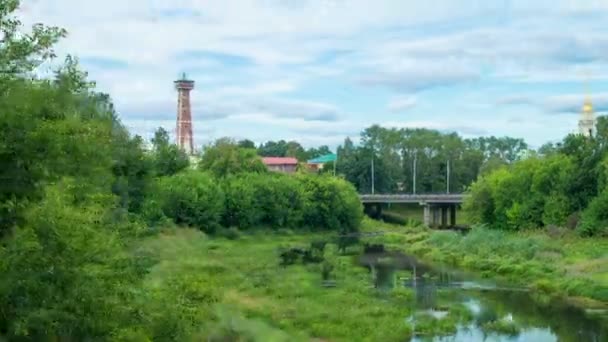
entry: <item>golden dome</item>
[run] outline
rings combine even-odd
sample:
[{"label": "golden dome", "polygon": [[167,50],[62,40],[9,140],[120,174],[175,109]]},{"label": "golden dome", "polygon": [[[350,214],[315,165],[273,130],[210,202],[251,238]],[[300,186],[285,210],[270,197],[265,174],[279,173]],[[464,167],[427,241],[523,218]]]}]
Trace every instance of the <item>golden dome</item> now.
[{"label": "golden dome", "polygon": [[583,112],[588,113],[594,112],[593,111],[593,107],[590,101],[585,101],[585,102],[583,106]]}]

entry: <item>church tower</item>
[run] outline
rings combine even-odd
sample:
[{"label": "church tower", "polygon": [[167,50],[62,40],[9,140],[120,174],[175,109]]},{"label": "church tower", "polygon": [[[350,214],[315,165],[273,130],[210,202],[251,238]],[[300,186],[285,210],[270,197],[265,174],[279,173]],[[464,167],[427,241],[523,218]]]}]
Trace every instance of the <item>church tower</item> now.
[{"label": "church tower", "polygon": [[587,97],[584,102],[578,124],[579,134],[589,137],[595,135],[595,129],[596,121],[594,112],[590,97]]}]

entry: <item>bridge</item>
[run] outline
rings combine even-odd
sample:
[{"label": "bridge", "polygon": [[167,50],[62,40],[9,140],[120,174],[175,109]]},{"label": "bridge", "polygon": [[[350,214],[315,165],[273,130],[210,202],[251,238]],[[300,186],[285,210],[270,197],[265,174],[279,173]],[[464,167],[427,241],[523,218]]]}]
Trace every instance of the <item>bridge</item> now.
[{"label": "bridge", "polygon": [[467,195],[465,194],[359,194],[361,202],[365,205],[366,212],[370,213],[372,208],[374,208],[374,216],[381,216],[382,204],[395,203],[417,203],[424,207],[424,225],[431,227],[448,227],[448,214],[450,219],[449,226],[456,226],[456,209],[458,205],[462,204]]}]

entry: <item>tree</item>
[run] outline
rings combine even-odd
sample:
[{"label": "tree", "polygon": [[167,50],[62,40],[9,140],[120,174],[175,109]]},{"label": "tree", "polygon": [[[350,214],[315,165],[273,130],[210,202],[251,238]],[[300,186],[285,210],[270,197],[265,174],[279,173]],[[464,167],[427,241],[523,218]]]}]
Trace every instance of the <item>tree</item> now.
[{"label": "tree", "polygon": [[12,14],[19,8],[20,0],[0,0],[0,30],[2,38],[0,45],[0,79],[4,81],[8,78],[12,78],[24,75],[32,71],[39,65],[55,56],[53,46],[62,38],[66,36],[67,31],[57,27],[40,24],[35,24],[32,28],[31,33],[23,33],[22,23]]},{"label": "tree", "polygon": [[210,172],[218,177],[223,177],[236,174],[245,173],[263,173],[268,170],[254,149],[241,148],[233,141],[227,138],[223,138],[217,140],[214,144],[205,148],[202,156],[197,167],[201,170]]},{"label": "tree", "polygon": [[[8,239],[0,250],[0,317],[0,327],[10,338],[42,340],[51,339],[71,339],[86,340],[91,338],[110,339],[113,331],[129,327],[134,313],[133,287],[139,281],[139,277],[124,246],[126,240],[119,237],[117,226],[125,226],[125,222],[107,221],[105,215],[111,207],[103,194],[89,193],[85,201],[76,205],[76,184],[67,180],[46,189],[44,199],[26,211],[24,224]],[[139,228],[126,222],[129,230]]]},{"label": "tree", "polygon": [[240,140],[238,143],[239,148],[255,149],[256,147],[254,142],[248,139],[243,139],[245,140]]},{"label": "tree", "polygon": [[168,176],[173,175],[185,169],[189,166],[189,160],[187,154],[176,145],[169,142],[169,135],[167,131],[160,126],[155,133],[152,141],[153,149],[153,158],[154,168],[157,176]]}]

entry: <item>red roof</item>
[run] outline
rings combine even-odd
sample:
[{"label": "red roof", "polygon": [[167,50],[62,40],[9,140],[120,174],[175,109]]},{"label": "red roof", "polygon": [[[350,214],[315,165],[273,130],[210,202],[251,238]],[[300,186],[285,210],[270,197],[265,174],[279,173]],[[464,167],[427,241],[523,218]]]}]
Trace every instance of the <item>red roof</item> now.
[{"label": "red roof", "polygon": [[290,157],[266,157],[262,158],[264,164],[269,165],[297,165],[298,161],[296,158]]}]

